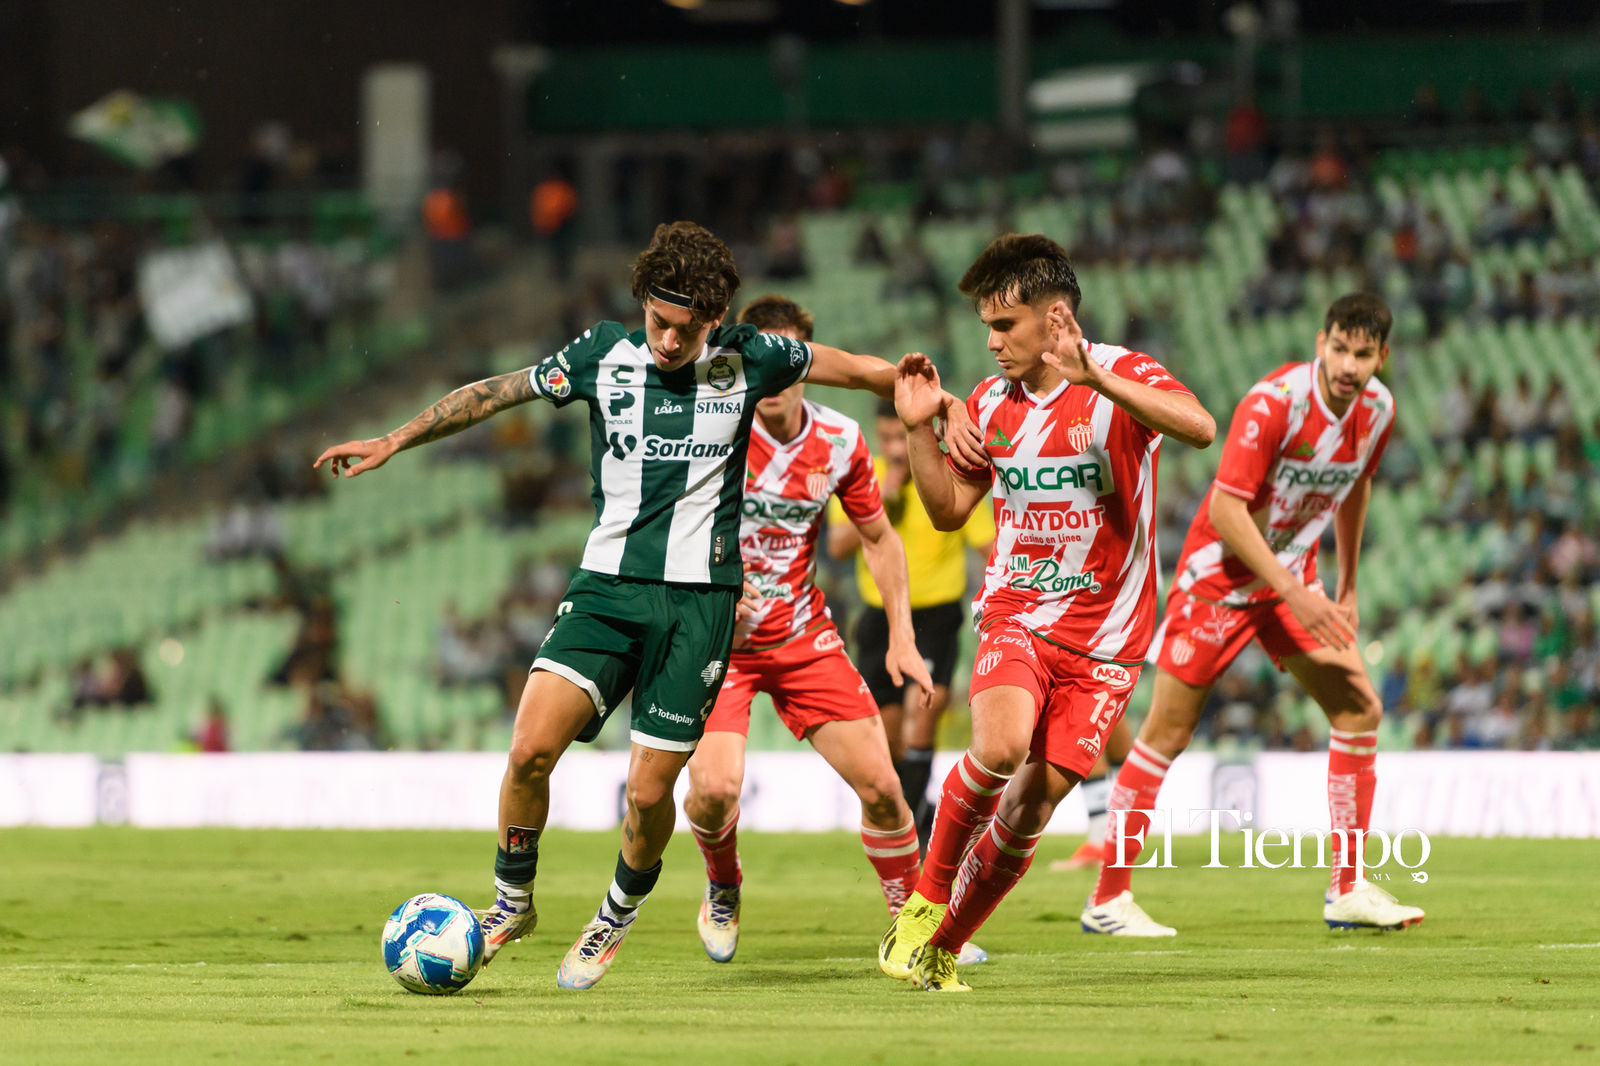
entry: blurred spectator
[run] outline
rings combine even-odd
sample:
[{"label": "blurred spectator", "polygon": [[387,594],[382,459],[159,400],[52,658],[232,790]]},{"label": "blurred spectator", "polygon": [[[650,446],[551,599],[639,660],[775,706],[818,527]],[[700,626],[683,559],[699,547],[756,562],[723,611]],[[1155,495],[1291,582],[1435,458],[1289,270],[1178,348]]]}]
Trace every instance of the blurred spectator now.
[{"label": "blurred spectator", "polygon": [[1223,139],[1226,156],[1226,172],[1229,180],[1244,183],[1259,181],[1265,177],[1267,169],[1265,150],[1268,136],[1267,123],[1253,96],[1245,95],[1235,102],[1226,116]]},{"label": "blurred spectator", "polygon": [[567,177],[559,173],[552,173],[535,185],[530,195],[530,219],[534,233],[546,246],[550,252],[553,271],[558,280],[565,282],[571,279],[577,227],[578,195],[576,188]]},{"label": "blurred spectator", "polygon": [[225,708],[215,695],[208,699],[205,717],[191,736],[191,741],[199,751],[207,753],[220,753],[229,751],[229,731],[228,720]]},{"label": "blurred spectator", "polygon": [[299,628],[290,651],[283,662],[269,677],[269,681],[277,685],[308,686],[337,679],[336,657],[338,649],[337,618],[331,598],[321,594],[314,596],[303,612]]},{"label": "blurred spectator", "polygon": [[792,216],[776,219],[770,226],[765,251],[766,273],[769,278],[780,281],[794,280],[806,277],[808,273],[799,225]]}]

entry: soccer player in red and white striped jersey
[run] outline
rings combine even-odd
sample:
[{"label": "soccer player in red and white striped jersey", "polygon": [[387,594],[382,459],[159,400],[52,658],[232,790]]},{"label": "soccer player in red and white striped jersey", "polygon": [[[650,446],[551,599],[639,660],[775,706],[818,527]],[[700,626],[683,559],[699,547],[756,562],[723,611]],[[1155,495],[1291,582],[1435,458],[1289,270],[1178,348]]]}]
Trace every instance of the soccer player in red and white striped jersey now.
[{"label": "soccer player in red and white striped jersey", "polygon": [[[751,704],[757,691],[769,693],[779,717],[797,738],[807,740],[858,794],[862,808],[861,839],[891,912],[896,913],[914,887],[920,868],[919,847],[911,812],[902,795],[879,710],[863,678],[848,657],[820,590],[814,584],[817,546],[829,497],[837,495],[848,518],[858,528],[867,565],[884,596],[890,636],[884,665],[898,685],[909,679],[930,695],[934,686],[913,638],[905,551],[885,512],[871,458],[858,424],[837,412],[802,397],[803,384],[758,402],[752,427],[742,503],[740,547],[746,575],[746,593],[724,682],[706,721],[705,734],[688,765],[691,787],[684,808],[705,861],[708,881],[697,924],[704,948],[714,961],[729,962],[737,948],[741,882],[736,836]],[[809,343],[813,317],[791,301],[770,294],[747,305],[739,320]]]},{"label": "soccer player in red and white striped jersey", "polygon": [[[1323,709],[1331,724],[1328,790],[1332,828],[1348,834],[1368,828],[1374,790],[1376,739],[1382,709],[1355,644],[1358,621],[1356,574],[1372,477],[1392,431],[1395,413],[1391,392],[1375,377],[1388,357],[1389,310],[1377,295],[1359,293],[1342,297],[1329,307],[1313,361],[1285,364],[1257,383],[1237,405],[1211,492],[1190,526],[1160,632],[1151,710],[1112,791],[1103,872],[1081,918],[1085,931],[1131,936],[1172,936],[1176,930],[1150,920],[1129,891],[1131,869],[1169,764],[1189,744],[1211,687],[1252,638],[1300,682]],[[1330,927],[1404,928],[1425,917],[1356,875],[1353,847],[1336,831],[1324,917]],[[1317,577],[1317,547],[1331,522],[1338,558],[1338,590],[1330,601]],[[1119,832],[1117,811],[1127,812]]]},{"label": "soccer player in red and white striped jersey", "polygon": [[977,603],[980,641],[971,684],[973,743],[945,780],[918,888],[880,944],[880,968],[930,991],[963,991],[954,955],[1020,878],[1056,805],[1090,771],[1132,691],[1155,625],[1157,576],[1152,527],[1157,459],[1164,435],[1204,448],[1213,438],[1216,425],[1192,394],[1152,357],[1119,347],[1085,342],[1075,316],[1082,295],[1065,249],[1045,236],[1007,234],[980,254],[959,284],[985,324],[1001,373],[979,384],[966,403],[983,436],[990,469],[961,469],[939,453],[931,422],[944,411],[936,370],[925,356],[909,355],[900,363],[895,402],[909,433],[913,478],[927,511],[939,528],[958,528],[990,491],[994,494],[997,537]]}]

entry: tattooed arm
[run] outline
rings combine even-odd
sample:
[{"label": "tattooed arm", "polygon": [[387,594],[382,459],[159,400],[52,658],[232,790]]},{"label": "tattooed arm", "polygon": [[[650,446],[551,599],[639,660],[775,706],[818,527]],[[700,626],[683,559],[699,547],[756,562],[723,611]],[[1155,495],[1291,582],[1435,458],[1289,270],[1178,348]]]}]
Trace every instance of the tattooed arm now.
[{"label": "tattooed arm", "polygon": [[499,411],[534,399],[536,395],[527,369],[476,382],[453,391],[401,427],[381,437],[362,441],[350,441],[327,449],[314,463],[314,470],[328,462],[335,478],[342,472],[348,477],[380,467],[397,452],[449,436],[489,417]]}]

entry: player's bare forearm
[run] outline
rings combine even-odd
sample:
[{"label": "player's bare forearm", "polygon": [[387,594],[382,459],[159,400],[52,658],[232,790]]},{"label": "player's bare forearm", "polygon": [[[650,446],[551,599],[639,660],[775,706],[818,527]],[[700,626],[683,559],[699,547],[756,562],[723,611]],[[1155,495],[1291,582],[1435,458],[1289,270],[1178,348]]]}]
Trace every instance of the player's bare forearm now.
[{"label": "player's bare forearm", "polygon": [[397,451],[403,450],[443,438],[465,429],[504,409],[527,402],[536,397],[527,369],[478,381],[454,390],[401,427],[386,435]]},{"label": "player's bare forearm", "polygon": [[908,427],[908,450],[912,477],[917,493],[935,528],[946,532],[961,529],[983,497],[986,487],[956,475],[948,464],[930,422]]},{"label": "player's bare forearm", "polygon": [[812,343],[812,365],[806,379],[808,383],[870,391],[881,398],[892,399],[894,394],[895,365],[873,356],[852,354],[838,348]]},{"label": "player's bare forearm", "polygon": [[1333,516],[1338,572],[1338,589],[1336,598],[1340,600],[1356,592],[1360,552],[1364,531],[1364,526],[1371,495],[1371,481],[1369,477],[1360,477],[1352,486],[1350,492]]},{"label": "player's bare forearm", "polygon": [[1207,448],[1215,439],[1216,427],[1214,419],[1193,395],[1162,390],[1116,374],[1105,372],[1098,376],[1094,387],[1126,411],[1147,428],[1198,449]]},{"label": "player's bare forearm", "polygon": [[882,597],[891,640],[914,642],[909,601],[909,574],[902,541],[889,522],[886,515],[880,515],[877,519],[858,527],[862,552],[867,569]]},{"label": "player's bare forearm", "polygon": [[1209,511],[1212,523],[1228,549],[1281,597],[1285,597],[1302,584],[1278,559],[1248,510],[1248,501],[1214,486],[1211,492]]},{"label": "player's bare forearm", "polygon": [[826,545],[829,556],[837,562],[850,559],[861,545],[861,538],[854,524],[848,521],[830,523],[827,530]]}]

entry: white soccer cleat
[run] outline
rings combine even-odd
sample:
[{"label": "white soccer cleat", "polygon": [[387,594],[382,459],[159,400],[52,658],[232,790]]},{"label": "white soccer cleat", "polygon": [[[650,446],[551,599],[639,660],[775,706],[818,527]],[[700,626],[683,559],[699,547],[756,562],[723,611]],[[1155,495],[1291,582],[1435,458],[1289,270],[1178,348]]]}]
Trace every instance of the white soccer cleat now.
[{"label": "white soccer cleat", "polygon": [[1325,895],[1323,914],[1326,924],[1333,929],[1371,928],[1385,930],[1399,930],[1424,921],[1425,912],[1419,908],[1400,904],[1392,895],[1367,880],[1356,881],[1353,888],[1334,900]]},{"label": "white soccer cleat", "polygon": [[956,956],[956,965],[961,966],[977,965],[989,961],[989,955],[984,949],[969,940],[962,947]]},{"label": "white soccer cleat", "polygon": [[697,927],[704,950],[713,962],[723,963],[730,961],[736,952],[739,934],[740,886],[707,882],[697,921]]},{"label": "white soccer cleat", "polygon": [[1156,923],[1134,900],[1131,890],[1125,890],[1105,903],[1095,904],[1091,894],[1081,915],[1081,926],[1085,932],[1132,937],[1170,937],[1176,935],[1176,929]]},{"label": "white soccer cleat", "polygon": [[533,931],[537,922],[537,915],[531,900],[525,910],[518,910],[504,899],[500,897],[490,908],[474,911],[484,936],[485,946],[484,963],[489,963],[503,946]]},{"label": "white soccer cleat", "polygon": [[618,926],[602,916],[597,915],[582,931],[578,939],[565,956],[558,970],[557,983],[559,987],[574,990],[585,990],[593,986],[605,975],[622,940],[633,922]]}]

